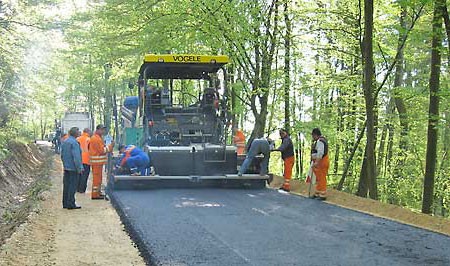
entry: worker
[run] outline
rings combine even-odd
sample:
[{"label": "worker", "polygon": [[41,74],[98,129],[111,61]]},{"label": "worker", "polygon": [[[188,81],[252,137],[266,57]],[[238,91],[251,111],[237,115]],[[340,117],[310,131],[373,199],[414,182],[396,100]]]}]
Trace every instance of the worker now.
[{"label": "worker", "polygon": [[284,168],[283,170],[284,182],[280,189],[281,190],[288,192],[290,192],[290,181],[292,177],[292,170],[295,162],[293,142],[289,136],[289,133],[284,129],[280,129],[279,132],[280,136],[282,140],[282,144],[276,149],[272,150],[273,151],[277,151],[281,152],[281,156],[283,161],[284,161]]},{"label": "worker", "polygon": [[53,137],[52,143],[54,144],[55,148],[55,153],[59,154],[60,152],[61,146],[61,142],[62,132],[60,128],[57,128],[55,134],[54,139]]},{"label": "worker", "polygon": [[106,127],[100,124],[96,128],[95,134],[91,137],[89,143],[88,147],[90,159],[90,164],[92,168],[93,177],[92,188],[91,199],[104,199],[104,195],[101,193],[101,189],[103,168],[104,165],[107,164],[107,154],[113,152],[114,142],[113,140],[110,145],[105,145],[102,137],[106,132]]},{"label": "worker", "polygon": [[124,146],[126,145],[122,145],[119,147],[119,151],[122,155],[118,161],[117,166],[123,168],[127,168],[131,174],[131,175],[135,176],[142,175],[146,175],[146,171],[150,166],[150,159],[147,153],[133,145]]},{"label": "worker", "polygon": [[80,193],[85,193],[85,192],[87,188],[87,183],[90,172],[90,159],[88,147],[90,139],[92,132],[89,128],[85,128],[82,134],[77,139],[78,143],[80,144],[82,155],[83,172],[80,176],[78,185],[77,190]]},{"label": "worker", "polygon": [[[66,133],[61,137],[61,143],[62,143],[66,140],[68,139],[69,135],[70,134]],[[78,130],[75,135],[75,138],[78,134]]]},{"label": "worker", "polygon": [[77,188],[79,176],[82,173],[83,169],[80,146],[75,138],[78,133],[78,127],[72,127],[69,131],[69,135],[67,139],[62,143],[61,148],[61,157],[63,164],[64,171],[63,180],[63,208],[70,209],[80,209],[81,207],[76,205],[75,200],[75,195]]},{"label": "worker", "polygon": [[245,136],[243,132],[240,130],[238,129],[237,128],[233,137],[233,142],[234,144],[237,148],[237,155],[243,155],[245,152]]},{"label": "worker", "polygon": [[240,168],[238,175],[241,176],[246,173],[246,171],[257,155],[263,155],[264,157],[260,162],[260,175],[266,175],[268,172],[268,167],[270,156],[270,142],[269,144],[270,138],[269,140],[264,138],[256,138],[250,143],[246,157],[246,158]]},{"label": "worker", "polygon": [[325,137],[323,137],[319,128],[314,128],[312,131],[312,135],[313,143],[311,151],[311,157],[313,164],[313,171],[316,177],[316,186],[314,198],[321,200],[326,200],[327,184],[327,180],[326,178],[329,168],[328,143]]}]

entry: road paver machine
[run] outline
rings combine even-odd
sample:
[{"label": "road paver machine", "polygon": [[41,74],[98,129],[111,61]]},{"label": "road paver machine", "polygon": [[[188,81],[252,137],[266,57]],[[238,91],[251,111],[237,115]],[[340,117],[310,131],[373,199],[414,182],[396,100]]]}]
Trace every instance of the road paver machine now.
[{"label": "road paver machine", "polygon": [[[257,174],[249,174],[238,176],[238,163],[236,147],[230,144],[231,138],[228,133],[231,124],[227,100],[227,74],[225,66],[230,60],[227,56],[220,55],[216,56],[204,55],[169,54],[161,55],[149,54],[144,56],[144,61],[139,70],[139,96],[127,98],[122,108],[123,126],[121,141],[125,144],[133,144],[139,146],[148,153],[154,174],[142,176],[118,175],[111,171],[109,185],[114,189],[184,188],[197,187],[258,188],[265,187],[268,176],[261,176]],[[197,92],[193,93],[184,88],[174,89],[174,81],[179,82],[193,79]],[[191,98],[187,104],[179,99]]]}]

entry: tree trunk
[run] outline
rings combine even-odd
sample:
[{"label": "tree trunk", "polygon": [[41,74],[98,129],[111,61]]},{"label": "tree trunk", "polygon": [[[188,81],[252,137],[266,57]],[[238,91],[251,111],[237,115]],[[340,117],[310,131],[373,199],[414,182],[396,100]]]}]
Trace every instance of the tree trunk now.
[{"label": "tree trunk", "polygon": [[105,101],[104,120],[104,124],[106,128],[108,134],[111,129],[111,125],[112,109],[111,88],[109,82],[109,78],[111,74],[110,72],[111,70],[111,66],[109,63],[104,65],[104,69],[105,71],[104,75],[105,81]]},{"label": "tree trunk", "polygon": [[45,134],[44,121],[44,117],[42,107],[40,109],[40,135],[42,140],[44,135]]},{"label": "tree trunk", "polygon": [[[398,111],[400,125],[401,127],[401,133],[399,145],[400,151],[400,158],[397,169],[401,168],[404,162],[404,159],[406,156],[408,148],[408,141],[407,139],[409,131],[409,127],[407,111],[405,105],[404,100],[399,91],[399,88],[403,85],[404,63],[404,54],[402,45],[404,37],[402,32],[399,33],[397,50],[398,52],[398,58],[396,66],[394,82],[394,99],[397,111]],[[402,30],[406,31],[406,20],[407,14],[406,7],[402,6],[401,10],[400,21],[400,26]]]},{"label": "tree trunk", "polygon": [[[448,41],[449,39],[450,41],[450,19],[447,6],[445,4],[443,7],[443,16],[445,28],[446,33]],[[450,63],[450,45],[448,45],[448,58],[447,58]]]},{"label": "tree trunk", "polygon": [[368,171],[367,160],[367,143],[364,149],[364,152],[362,164],[360,171],[360,177],[358,185],[357,195],[363,197],[367,197],[367,194],[369,191]]},{"label": "tree trunk", "polygon": [[378,160],[376,171],[377,171],[377,175],[378,177],[381,173],[382,168],[383,164],[382,162],[384,157],[386,142],[386,138],[389,125],[387,124],[386,123],[383,127],[381,134],[379,146],[378,151],[378,157],[377,162]]},{"label": "tree trunk", "polygon": [[439,112],[439,93],[441,63],[442,33],[442,22],[444,7],[446,4],[444,0],[434,0],[434,10],[432,26],[433,37],[432,41],[431,62],[431,69],[429,83],[430,96],[427,141],[426,162],[424,183],[422,209],[423,213],[429,214],[432,212],[432,208],[434,195],[434,185],[436,166],[438,132]]},{"label": "tree trunk", "polygon": [[438,174],[438,178],[443,179],[439,182],[442,184],[440,199],[440,213],[442,217],[447,217],[449,209],[444,204],[444,194],[448,189],[448,183],[445,182],[450,178],[446,174],[446,170],[448,166],[448,161],[450,150],[450,111],[445,111],[445,127],[442,141],[443,149],[443,154]]},{"label": "tree trunk", "polygon": [[117,98],[116,91],[114,88],[114,91],[112,99],[113,103],[112,102],[113,107],[114,125],[114,138],[117,142],[119,139],[119,122],[118,113]]},{"label": "tree trunk", "polygon": [[344,120],[343,107],[343,103],[342,96],[340,90],[338,90],[337,93],[337,102],[338,120],[338,124],[336,130],[337,135],[338,137],[337,142],[335,148],[334,169],[333,172],[336,176],[337,175],[339,167],[339,163],[342,139],[341,137],[343,133],[344,129]]},{"label": "tree trunk", "polygon": [[362,139],[363,138],[366,126],[366,123],[364,123],[364,125],[360,132],[359,133],[358,137],[355,142],[353,147],[350,153],[350,155],[345,164],[344,167],[343,173],[340,180],[338,185],[336,189],[338,190],[342,190],[344,183],[351,165],[351,163],[355,154]]},{"label": "tree trunk", "polygon": [[[341,190],[352,165],[351,163],[362,138],[365,132],[365,123],[364,128],[359,130],[358,138],[355,139],[354,137],[344,138],[344,144],[343,159],[345,163],[342,176],[338,186],[336,187]],[[349,132],[356,133],[358,132],[356,126],[358,118],[357,109],[357,103],[356,99],[360,97],[358,94],[359,84],[354,84],[356,85],[352,86],[350,92],[346,95],[349,100],[347,100],[343,117],[346,117],[345,130]],[[352,75],[357,75],[359,67],[359,60],[353,60],[350,73]],[[354,52],[359,54],[359,49]],[[343,89],[342,93],[346,92]]]},{"label": "tree trunk", "polygon": [[301,178],[303,175],[303,141],[301,137],[301,134],[302,133],[298,132],[296,138],[297,136],[296,155],[296,162],[295,160],[296,165],[296,169],[297,177]]},{"label": "tree trunk", "polygon": [[284,125],[285,129],[290,133],[290,74],[290,66],[291,44],[291,22],[289,16],[289,7],[290,1],[286,0],[284,2],[284,19],[286,30],[284,38],[284,48],[285,52],[284,63],[284,119],[285,117]]},{"label": "tree trunk", "polygon": [[269,135],[272,130],[276,129],[277,125],[274,126],[273,124],[274,120],[273,118],[275,114],[275,110],[277,106],[275,103],[275,102],[277,99],[277,90],[273,90],[272,99],[272,103],[270,107],[270,114],[268,119],[267,120],[268,125],[267,126],[267,135]]},{"label": "tree trunk", "polygon": [[391,171],[391,161],[393,154],[394,135],[395,135],[394,131],[394,127],[391,122],[390,124],[389,122],[388,129],[388,133],[389,131],[388,138],[387,151],[385,161],[385,173],[390,173]]},{"label": "tree trunk", "polygon": [[391,172],[391,161],[393,153],[394,135],[394,127],[390,121],[387,125],[388,133],[387,151],[384,160],[384,172],[385,176],[391,177],[387,180],[388,184],[387,183],[388,191],[388,202],[392,204],[397,204],[398,200],[394,193],[397,189],[397,182],[398,178],[395,176],[389,175]]},{"label": "tree trunk", "polygon": [[[446,167],[448,163],[448,159],[450,151],[450,112],[446,110],[445,115],[445,124],[446,124],[444,133],[443,142],[443,151],[444,155],[441,163],[440,172],[443,172]],[[450,19],[447,6],[445,4],[443,7],[443,14],[445,29],[447,37],[447,40],[450,40]],[[443,197],[441,197],[441,215],[446,218],[450,210],[444,206],[443,201]],[[450,64],[450,45],[448,45],[448,52],[447,56],[448,64]],[[448,185],[444,184],[442,191],[448,191]],[[445,172],[441,176],[441,178],[445,178]]]},{"label": "tree trunk", "polygon": [[232,129],[233,135],[238,128],[239,126],[238,120],[239,122],[239,116],[237,113],[237,107],[236,109],[237,100],[235,88],[234,83],[234,79],[235,71],[233,67],[234,66],[229,66],[228,71],[228,80],[224,81],[227,82],[227,87],[229,88],[230,92],[231,111]]},{"label": "tree trunk", "polygon": [[[317,113],[318,97],[317,92],[319,88],[313,88],[312,93],[312,121],[317,121]],[[315,71],[315,75],[319,78],[319,71],[318,67],[320,63],[320,59],[318,54],[316,54],[315,59],[315,63],[316,67]]]},{"label": "tree trunk", "polygon": [[[261,42],[262,46],[258,43],[254,46],[255,56],[254,54],[256,68],[253,83],[253,94],[251,98],[251,109],[255,119],[255,125],[251,135],[250,139],[263,136],[265,132],[266,123],[268,112],[268,106],[269,88],[271,84],[272,65],[274,57],[278,39],[279,6],[280,4],[279,0],[274,0],[272,6],[273,10],[273,25],[272,32],[270,32],[270,21],[266,26],[266,36],[262,37],[262,34],[258,34],[259,37],[266,38]],[[259,112],[256,103],[257,99],[259,103]],[[254,30],[260,33],[260,27]],[[272,19],[270,16],[268,20]]]},{"label": "tree trunk", "polygon": [[375,71],[373,57],[373,13],[374,9],[373,0],[364,0],[364,11],[365,21],[364,25],[365,29],[364,33],[363,48],[364,79],[363,84],[366,112],[366,138],[365,159],[363,163],[357,194],[359,196],[366,197],[369,192],[370,198],[374,199],[378,198],[376,178],[375,143],[376,136],[375,131],[375,112],[374,83],[374,73]]}]

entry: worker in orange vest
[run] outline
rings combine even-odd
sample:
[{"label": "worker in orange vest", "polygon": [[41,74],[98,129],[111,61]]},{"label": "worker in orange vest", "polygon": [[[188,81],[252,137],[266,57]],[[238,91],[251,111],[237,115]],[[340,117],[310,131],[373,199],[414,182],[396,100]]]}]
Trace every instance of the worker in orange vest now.
[{"label": "worker in orange vest", "polygon": [[101,193],[101,189],[103,168],[104,165],[107,164],[107,154],[113,151],[114,141],[112,141],[110,145],[106,146],[102,138],[106,131],[106,127],[100,124],[96,128],[95,134],[91,137],[89,143],[88,147],[90,159],[90,164],[92,168],[93,177],[92,188],[91,199],[104,199],[104,195]]},{"label": "worker in orange vest", "polygon": [[85,128],[81,136],[77,138],[77,140],[80,145],[80,146],[82,153],[82,157],[83,171],[81,174],[79,179],[77,191],[80,193],[85,193],[87,187],[87,183],[90,172],[90,159],[89,152],[88,148],[90,139],[92,132],[89,128]]},{"label": "worker in orange vest", "polygon": [[284,169],[283,174],[284,178],[284,182],[280,189],[281,190],[288,192],[290,192],[290,181],[292,177],[292,170],[295,162],[294,149],[293,143],[290,137],[289,138],[289,133],[284,129],[280,129],[279,132],[280,136],[282,140],[282,144],[276,149],[272,150],[273,151],[277,151],[281,152],[281,156],[284,163]]},{"label": "worker in orange vest", "polygon": [[239,155],[243,155],[245,152],[245,136],[243,132],[241,130],[237,129],[236,130],[235,134],[233,137],[233,142],[234,144],[237,148],[237,154]]},{"label": "worker in orange vest", "polygon": [[329,166],[328,148],[328,144],[327,140],[323,137],[319,128],[313,128],[312,133],[313,143],[311,151],[311,157],[313,164],[313,171],[316,177],[316,188],[314,198],[321,200],[326,200],[327,185],[327,181],[326,177],[328,172]]}]

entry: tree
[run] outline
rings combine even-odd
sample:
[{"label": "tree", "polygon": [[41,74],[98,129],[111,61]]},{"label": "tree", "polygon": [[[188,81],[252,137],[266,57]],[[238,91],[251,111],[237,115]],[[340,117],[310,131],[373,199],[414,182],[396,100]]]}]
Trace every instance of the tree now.
[{"label": "tree", "polygon": [[397,48],[398,54],[398,61],[396,65],[394,82],[393,86],[396,91],[394,91],[394,100],[397,110],[402,130],[401,131],[401,136],[399,144],[399,148],[401,149],[401,156],[405,157],[407,150],[407,139],[409,128],[407,113],[406,107],[403,98],[397,90],[403,85],[404,67],[404,59],[403,36],[407,29],[406,24],[407,11],[405,6],[401,3],[401,13],[399,17],[400,27],[400,31],[398,39],[398,44]]},{"label": "tree", "polygon": [[[313,127],[321,127],[329,139],[333,173],[329,178],[329,184],[345,191],[416,209],[421,209],[424,184],[419,182],[426,172],[427,141],[423,125],[428,119],[429,100],[428,85],[430,76],[429,43],[423,41],[432,39],[429,27],[433,7],[428,0],[368,1],[341,0],[299,1],[282,0],[258,1],[169,0],[162,1],[109,0],[100,5],[91,6],[87,12],[78,13],[66,24],[59,24],[68,42],[68,48],[55,55],[57,61],[50,63],[65,71],[55,71],[59,84],[66,89],[62,96],[65,108],[92,112],[100,119],[110,120],[111,100],[117,92],[117,103],[130,94],[137,95],[135,89],[129,90],[122,84],[136,81],[136,70],[141,63],[142,54],[150,52],[225,54],[232,59],[228,69],[233,128],[240,127],[254,136],[268,133],[280,125],[291,126],[292,135],[306,136]],[[448,208],[448,191],[450,164],[438,163],[436,170],[435,198],[441,202],[433,212],[447,214],[439,211]],[[10,54],[0,53],[9,65],[0,70],[1,82],[8,80],[8,88],[1,91],[2,97],[13,90],[15,82],[26,79],[8,74],[12,72],[19,74],[20,70]],[[436,154],[440,161],[448,158],[448,134],[437,135]],[[447,86],[439,86],[440,108],[448,109],[449,95]],[[174,82],[175,89],[183,88],[190,92],[196,90],[197,84],[190,82]],[[192,99],[175,91],[175,101],[187,103]],[[12,48],[9,42],[15,38],[7,38],[1,35],[0,47]],[[106,87],[104,76],[106,62],[112,66]],[[440,74],[442,84],[447,84],[450,72],[446,71]],[[436,119],[449,120],[449,114],[437,114]],[[450,34],[450,19],[446,17],[446,27]],[[40,90],[52,90],[43,86],[32,86]],[[279,164],[272,164],[273,171],[279,171]],[[298,165],[307,165],[308,155]],[[46,83],[49,77],[38,79],[40,83]],[[303,153],[307,154],[310,148],[306,144]],[[449,35],[441,43],[447,46]],[[306,171],[301,167],[298,172]],[[382,16],[376,16],[374,10]]]},{"label": "tree", "polygon": [[442,25],[444,8],[446,4],[444,0],[434,0],[434,8],[432,26],[433,35],[432,36],[431,67],[429,83],[429,89],[430,93],[427,137],[426,162],[425,176],[424,180],[423,193],[422,212],[428,214],[432,213],[432,209],[434,194],[434,187],[436,167],[438,134],[439,110],[439,91],[440,83],[441,61],[442,37],[443,39]]},{"label": "tree", "polygon": [[[34,44],[33,39],[37,33],[42,32],[46,27],[48,21],[42,18],[42,10],[46,9],[47,5],[51,4],[54,2],[50,0],[44,2],[40,1],[0,1],[0,113],[0,151],[4,149],[6,142],[22,137],[27,139],[33,137],[32,131],[38,133],[33,127],[32,123],[22,123],[28,120],[25,116],[29,113],[35,116],[38,113],[45,113],[45,110],[36,110],[36,99],[32,96],[38,89],[30,87],[25,90],[23,88],[26,84],[36,72],[35,65],[29,63],[26,58]],[[40,124],[42,130],[47,128],[46,121],[42,120]],[[45,132],[41,132],[37,134],[42,136]]]},{"label": "tree", "polygon": [[378,199],[376,176],[375,145],[376,136],[375,131],[375,106],[376,97],[374,91],[374,86],[375,80],[374,76],[375,70],[373,58],[373,15],[374,9],[373,0],[364,0],[364,34],[363,45],[362,43],[364,73],[363,86],[365,103],[366,117],[366,145],[363,164],[359,184],[357,195],[363,197],[367,196],[367,191],[372,199]]},{"label": "tree", "polygon": [[291,53],[291,34],[292,28],[290,16],[290,8],[289,10],[290,0],[284,0],[283,7],[284,5],[284,21],[285,25],[284,44],[284,49],[285,53],[284,58],[284,119],[285,129],[290,133],[290,115],[291,117],[290,110],[290,88],[291,80],[290,75]]}]

